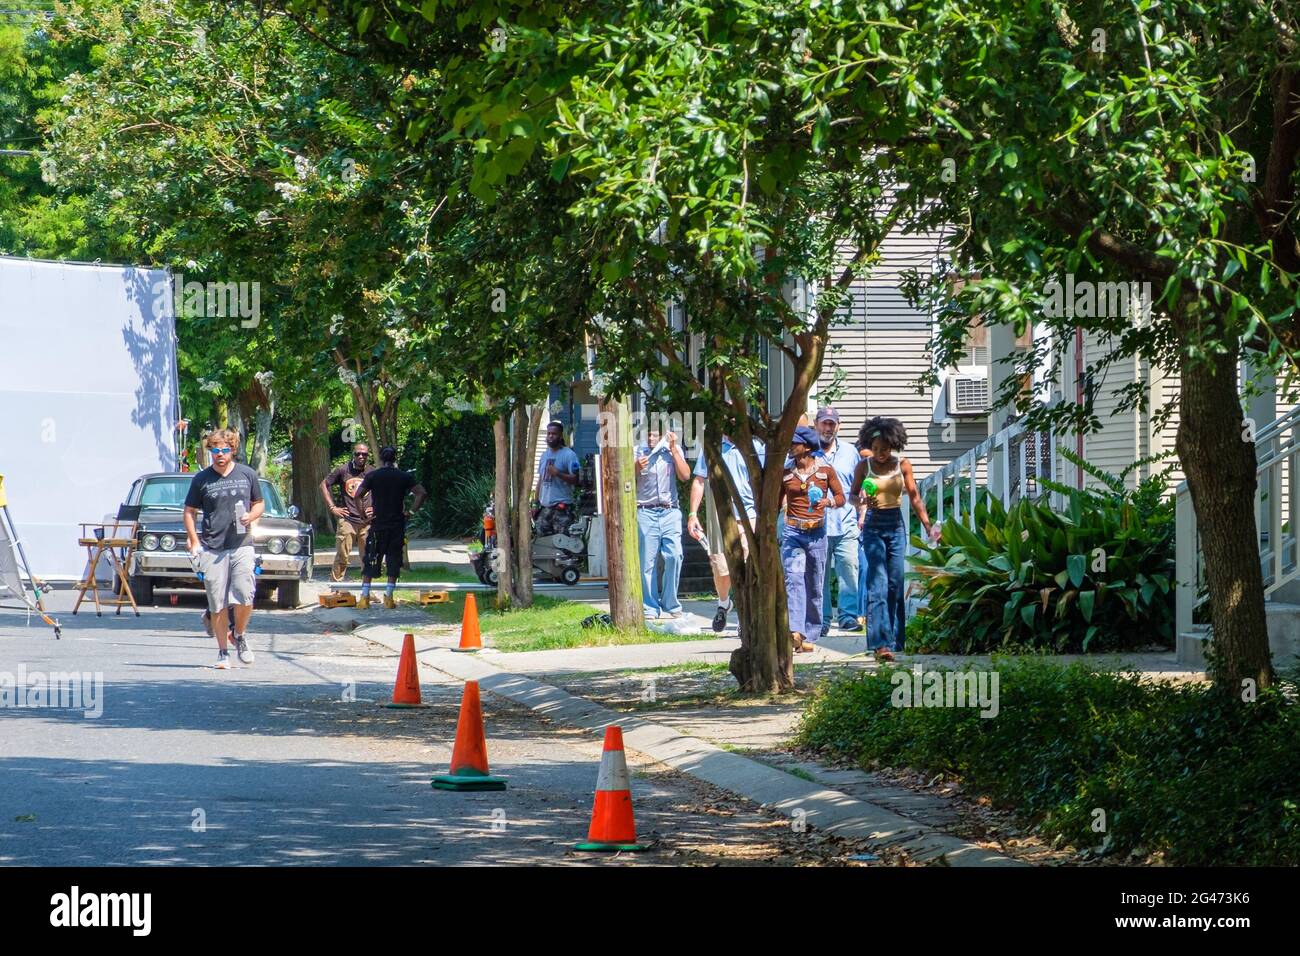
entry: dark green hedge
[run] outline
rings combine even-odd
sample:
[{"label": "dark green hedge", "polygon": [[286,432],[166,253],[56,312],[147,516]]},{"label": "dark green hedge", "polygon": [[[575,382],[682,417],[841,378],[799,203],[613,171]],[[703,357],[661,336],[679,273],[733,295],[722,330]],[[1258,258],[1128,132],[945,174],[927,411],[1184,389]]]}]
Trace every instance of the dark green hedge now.
[{"label": "dark green hedge", "polygon": [[1252,703],[1223,699],[1206,685],[1143,684],[1135,674],[1096,673],[1079,664],[1063,667],[1030,658],[994,658],[999,678],[998,716],[982,719],[975,708],[892,707],[892,670],[821,684],[803,715],[799,743],[865,764],[872,761],[958,775],[969,789],[988,794],[997,804],[1018,809],[1050,838],[1058,834],[1077,847],[1100,847],[1105,836],[1093,830],[1095,808],[1105,810],[1110,853],[1163,850],[1169,862],[1190,865],[1300,865],[1300,706],[1276,689],[1263,693]]}]

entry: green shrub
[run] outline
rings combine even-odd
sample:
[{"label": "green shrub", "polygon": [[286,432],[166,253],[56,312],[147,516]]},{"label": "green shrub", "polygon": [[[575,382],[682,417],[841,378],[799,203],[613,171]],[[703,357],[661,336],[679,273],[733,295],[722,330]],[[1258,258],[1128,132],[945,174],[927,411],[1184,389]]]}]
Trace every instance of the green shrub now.
[{"label": "green shrub", "polygon": [[998,648],[1031,647],[1059,652],[1121,649],[1158,642],[1172,646],[1174,621],[1173,501],[1160,497],[1163,477],[1145,480],[1135,492],[1079,490],[1046,483],[1069,501],[1065,512],[1055,512],[1046,499],[1019,501],[1007,510],[998,499],[987,496],[978,501],[972,528],[956,522],[944,524],[939,544],[912,539],[920,554],[913,558],[910,577],[919,581],[929,604],[919,612],[913,649],[973,654]]},{"label": "green shrub", "polygon": [[494,490],[495,476],[490,472],[473,474],[443,486],[444,492],[441,498],[432,495],[411,520],[413,528],[419,535],[443,536],[460,538],[477,535],[481,529],[483,511]]},{"label": "green shrub", "polygon": [[1274,689],[1248,704],[1224,698],[1207,686],[1142,682],[1136,674],[1096,673],[1079,664],[1063,667],[1032,658],[995,658],[993,665],[999,676],[998,715],[983,719],[976,708],[896,707],[891,704],[893,669],[823,683],[815,692],[801,722],[798,743],[866,764],[874,762],[960,776],[968,790],[988,794],[997,804],[1016,808],[1050,838],[1059,834],[1078,847],[1098,847],[1104,838],[1092,829],[1098,807],[1105,812],[1110,852],[1164,850],[1169,862],[1190,865],[1300,865],[1300,706]]}]

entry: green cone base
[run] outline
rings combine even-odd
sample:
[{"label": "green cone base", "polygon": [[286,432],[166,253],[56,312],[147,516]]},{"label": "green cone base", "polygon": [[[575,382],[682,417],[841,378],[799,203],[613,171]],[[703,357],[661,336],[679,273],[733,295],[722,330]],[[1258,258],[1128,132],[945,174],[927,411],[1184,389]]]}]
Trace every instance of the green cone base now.
[{"label": "green cone base", "polygon": [[502,791],[507,789],[506,778],[474,774],[445,774],[435,776],[431,782],[432,788],[453,791]]},{"label": "green cone base", "polygon": [[477,653],[483,649],[481,647],[475,648],[465,648],[456,647],[450,648],[453,652],[460,653]]},{"label": "green cone base", "polygon": [[620,852],[624,851],[633,852],[645,851],[650,848],[648,844],[626,843],[584,842],[574,846],[574,850],[588,852]]},{"label": "green cone base", "polygon": [[381,702],[379,706],[391,709],[417,709],[430,707],[432,705],[425,703],[413,704],[409,704],[389,702]]}]

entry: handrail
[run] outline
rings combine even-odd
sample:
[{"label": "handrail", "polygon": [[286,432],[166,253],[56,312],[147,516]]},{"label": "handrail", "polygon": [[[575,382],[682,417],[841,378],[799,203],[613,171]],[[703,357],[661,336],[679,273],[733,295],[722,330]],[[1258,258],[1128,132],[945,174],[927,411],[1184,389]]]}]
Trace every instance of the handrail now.
[{"label": "handrail", "polygon": [[[1256,431],[1255,438],[1257,459],[1255,503],[1256,530],[1267,601],[1284,585],[1300,579],[1300,426],[1300,405]],[[1196,609],[1206,600],[1198,595],[1203,576],[1203,557],[1199,542],[1199,532],[1188,483],[1185,479],[1176,489],[1176,634],[1183,635],[1193,631]]]}]

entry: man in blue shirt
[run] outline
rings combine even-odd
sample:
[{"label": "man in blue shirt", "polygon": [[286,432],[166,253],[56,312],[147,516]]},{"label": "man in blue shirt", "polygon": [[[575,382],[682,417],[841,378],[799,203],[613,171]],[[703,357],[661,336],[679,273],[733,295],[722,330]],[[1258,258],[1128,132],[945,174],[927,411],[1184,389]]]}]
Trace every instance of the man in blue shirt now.
[{"label": "man in blue shirt", "polygon": [[[722,458],[736,486],[751,524],[757,519],[754,498],[747,466],[741,450],[724,434],[721,446]],[[730,573],[724,553],[720,550],[708,556],[718,597],[718,607],[712,622],[713,631],[720,632],[725,629],[727,617],[732,607],[730,596]],[[698,510],[703,498],[708,472],[707,456],[701,451],[694,470],[694,477],[690,494],[690,512],[688,518],[687,531],[696,541],[704,537],[704,531],[698,517]],[[747,561],[749,552],[748,539],[741,527],[740,540],[743,561]],[[764,462],[763,444],[754,438],[754,449],[760,464]],[[739,512],[732,503],[731,509],[734,517],[739,521]]]},{"label": "man in blue shirt", "polygon": [[[649,431],[647,444],[636,450],[637,498],[637,518],[643,586],[644,613],[648,620],[659,618],[681,618],[682,610],[677,594],[683,555],[681,535],[682,525],[677,483],[690,477],[689,467],[673,432],[668,431],[661,443],[659,431]],[[661,588],[656,573],[657,559],[661,554],[664,561],[663,583]]]},{"label": "man in blue shirt", "polygon": [[[858,528],[853,506],[848,502],[847,493],[845,503],[841,508],[827,507],[825,512],[828,570],[832,565],[839,581],[838,618],[840,629],[856,631],[861,629],[857,619],[859,615],[858,574]],[[827,463],[836,469],[843,489],[850,489],[853,474],[859,460],[858,452],[854,445],[838,441],[840,417],[836,409],[828,406],[818,409],[814,424],[820,440],[820,448],[814,452],[814,460]],[[825,575],[821,638],[829,635],[831,616],[831,573]]]},{"label": "man in blue shirt", "polygon": [[546,438],[547,449],[539,462],[537,498],[541,507],[536,522],[535,533],[537,537],[566,533],[574,518],[573,501],[573,490],[579,479],[580,464],[576,453],[565,445],[563,425],[560,421],[552,421],[547,425]]}]

